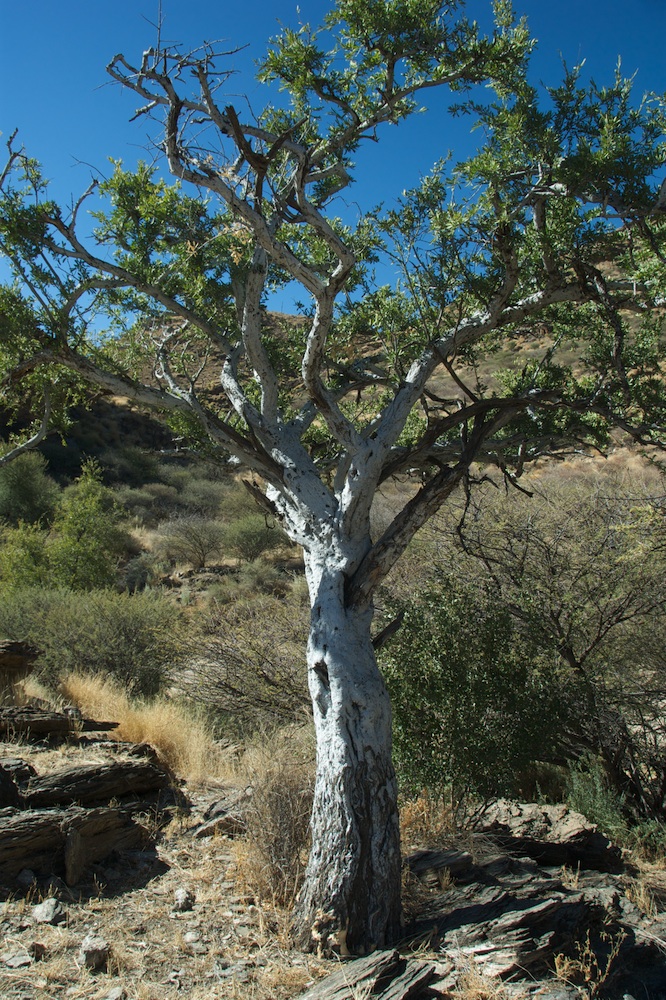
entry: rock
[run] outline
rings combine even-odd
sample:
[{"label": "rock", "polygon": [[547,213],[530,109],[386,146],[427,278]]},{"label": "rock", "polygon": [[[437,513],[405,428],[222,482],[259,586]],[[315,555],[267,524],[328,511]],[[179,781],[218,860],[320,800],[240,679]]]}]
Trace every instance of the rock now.
[{"label": "rock", "polygon": [[217,817],[202,824],[195,829],[194,836],[197,840],[206,837],[215,835],[233,837],[243,834],[246,830],[246,823],[242,818],[231,813]]},{"label": "rock", "polygon": [[18,786],[13,779],[10,773],[0,766],[0,808],[19,806],[21,798]]},{"label": "rock", "polygon": [[117,987],[113,987],[107,994],[105,994],[102,1000],[126,1000],[127,994],[125,990],[121,985]]},{"label": "rock", "polygon": [[28,782],[31,778],[37,774],[36,769],[28,762],[20,758],[15,758],[4,758],[0,759],[0,769],[8,773],[17,784],[23,784]]},{"label": "rock", "polygon": [[31,869],[23,868],[16,874],[16,883],[22,888],[30,888],[36,881],[36,875]]},{"label": "rock", "polygon": [[413,1000],[425,994],[426,988],[435,975],[434,965],[401,957],[397,951],[380,951],[363,958],[342,964],[338,970],[306,992],[299,995],[299,1000],[350,1000],[355,996],[384,998],[388,1000]]},{"label": "rock", "polygon": [[247,793],[243,791],[233,790],[224,797],[215,801],[208,806],[203,815],[204,822],[195,829],[194,836],[198,839],[217,834],[232,837],[242,834],[246,829],[246,823],[242,814],[242,802],[248,798]]},{"label": "rock", "polygon": [[106,968],[110,954],[110,946],[104,938],[98,935],[89,934],[82,941],[78,955],[78,960],[79,964],[93,971]]},{"label": "rock", "polygon": [[442,880],[448,876],[459,880],[461,876],[473,869],[473,858],[467,851],[451,850],[433,850],[423,849],[410,854],[405,861],[411,873],[432,887],[442,886]]},{"label": "rock", "polygon": [[175,890],[174,897],[174,905],[173,910],[176,912],[185,912],[193,909],[195,899],[195,895],[188,888],[180,888]]},{"label": "rock", "polygon": [[488,834],[513,854],[526,855],[545,865],[589,868],[610,872],[623,870],[621,851],[585,817],[562,804],[554,805],[515,802],[501,799],[490,805],[475,825],[476,831]]},{"label": "rock", "polygon": [[555,894],[546,899],[518,900],[501,890],[487,887],[474,893],[474,900],[463,912],[456,910],[441,922],[440,931],[442,937],[441,952],[452,961],[467,960],[491,979],[505,979],[518,973],[545,973],[555,954],[566,952],[572,941],[584,939],[587,928],[602,924],[605,914],[601,908],[587,902],[582,893],[573,895]]},{"label": "rock", "polygon": [[9,969],[17,969],[29,966],[31,965],[33,960],[28,952],[24,951],[10,955],[3,956],[3,962]]},{"label": "rock", "polygon": [[56,899],[52,897],[45,900],[41,903],[33,907],[31,913],[32,919],[37,923],[42,923],[56,925],[65,921],[67,915],[65,910],[61,903]]}]

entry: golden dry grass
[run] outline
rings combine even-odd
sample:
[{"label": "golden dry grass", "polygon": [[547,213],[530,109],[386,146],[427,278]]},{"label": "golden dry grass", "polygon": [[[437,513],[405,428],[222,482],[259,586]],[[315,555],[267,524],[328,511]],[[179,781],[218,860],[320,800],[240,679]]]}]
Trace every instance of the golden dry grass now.
[{"label": "golden dry grass", "polygon": [[71,674],[61,680],[60,690],[63,697],[77,706],[85,715],[100,720],[117,721],[119,725],[112,735],[116,739],[137,743],[147,742],[156,748],[173,771],[193,784],[212,779],[229,779],[233,772],[234,752],[216,744],[211,727],[199,714],[187,705],[164,698],[156,698],[150,701],[133,700],[119,684],[111,680],[89,675]]}]

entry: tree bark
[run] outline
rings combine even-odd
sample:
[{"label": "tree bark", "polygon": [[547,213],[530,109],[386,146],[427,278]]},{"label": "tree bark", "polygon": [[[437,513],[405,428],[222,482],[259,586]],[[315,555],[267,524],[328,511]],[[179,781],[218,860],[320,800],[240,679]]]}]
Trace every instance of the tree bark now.
[{"label": "tree bark", "polygon": [[372,611],[345,606],[345,577],[339,563],[319,569],[306,554],[312,603],[308,658],[309,681],[317,740],[317,770],[312,818],[312,850],[294,919],[293,934],[300,945],[323,953],[364,954],[395,941],[400,931],[400,851],[396,780],[392,763],[391,706],[385,684],[377,666],[370,634]]}]

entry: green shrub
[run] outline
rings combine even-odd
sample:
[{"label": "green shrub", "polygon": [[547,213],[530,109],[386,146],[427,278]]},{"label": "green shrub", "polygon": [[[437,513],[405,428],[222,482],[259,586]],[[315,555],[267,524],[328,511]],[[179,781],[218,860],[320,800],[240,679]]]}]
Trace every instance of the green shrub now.
[{"label": "green shrub", "polygon": [[587,756],[569,769],[566,780],[565,789],[566,800],[571,807],[584,815],[591,821],[597,824],[602,832],[616,842],[625,842],[628,834],[628,825],[623,812],[623,801],[616,791],[610,788],[600,762]]},{"label": "green shrub", "polygon": [[220,514],[223,508],[225,499],[229,491],[229,487],[225,481],[192,476],[183,481],[180,496],[180,501],[183,507],[189,512],[203,517],[214,518]]},{"label": "green shrub", "polygon": [[5,588],[39,585],[62,586],[77,590],[86,590],[113,585],[116,581],[118,566],[121,558],[130,552],[133,544],[130,538],[119,526],[120,512],[110,491],[101,484],[97,467],[87,464],[78,482],[63,492],[50,532],[37,526],[21,523],[16,527],[5,529],[0,550],[0,579]]},{"label": "green shrub", "polygon": [[263,514],[257,513],[250,513],[228,525],[225,531],[224,539],[225,549],[237,557],[239,561],[252,562],[265,552],[280,547],[286,543],[286,537],[278,526],[269,524]]},{"label": "green shrub", "polygon": [[20,522],[31,524],[39,522],[48,523],[53,516],[60,491],[58,486],[46,472],[46,462],[39,452],[34,451],[23,454],[0,469],[0,518],[15,526]]},{"label": "green shrub", "polygon": [[182,515],[160,525],[159,551],[163,558],[178,562],[189,563],[196,569],[204,568],[212,557],[221,553],[226,530],[220,522],[196,515]]},{"label": "green shrub", "polygon": [[60,676],[73,671],[113,676],[131,690],[146,695],[153,695],[163,687],[185,657],[188,645],[186,620],[168,599],[151,592],[130,594],[98,590],[82,593],[66,589],[47,589],[32,586],[3,593],[0,603],[0,633],[8,638],[31,641],[42,651],[36,666],[46,682],[55,687]]},{"label": "green shrub", "polygon": [[47,585],[49,580],[49,566],[46,545],[47,533],[37,525],[20,522],[17,527],[3,529],[0,549],[0,579],[5,588]]},{"label": "green shrub", "polygon": [[162,567],[158,557],[154,553],[146,552],[141,552],[124,565],[120,582],[123,589],[132,594],[154,584]]},{"label": "green shrub", "polygon": [[439,586],[406,606],[402,627],[382,651],[380,661],[393,703],[395,755],[401,781],[406,790],[417,792],[426,787],[437,794],[450,787],[458,800],[467,792],[483,797],[513,792],[519,770],[535,761],[547,760],[557,744],[564,715],[570,710],[556,655],[519,634],[508,610],[493,603],[483,591],[452,578],[442,578]]},{"label": "green shrub", "polygon": [[52,582],[57,585],[83,590],[109,586],[115,583],[120,557],[127,553],[130,543],[129,536],[118,527],[122,513],[115,502],[113,492],[102,485],[100,469],[93,462],[84,464],[81,476],[74,485],[65,491],[53,522],[52,536],[48,546],[48,560]]},{"label": "green shrub", "polygon": [[101,458],[108,475],[115,481],[132,486],[138,487],[157,478],[158,472],[158,463],[154,455],[139,447],[132,445],[127,445],[122,447],[104,451]]}]

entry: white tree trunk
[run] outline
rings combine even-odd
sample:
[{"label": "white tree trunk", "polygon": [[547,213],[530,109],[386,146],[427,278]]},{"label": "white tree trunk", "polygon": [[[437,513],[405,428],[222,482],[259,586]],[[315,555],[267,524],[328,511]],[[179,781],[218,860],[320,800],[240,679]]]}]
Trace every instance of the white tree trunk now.
[{"label": "white tree trunk", "polygon": [[357,954],[383,947],[397,938],[400,926],[400,852],[396,781],[392,763],[391,706],[385,684],[377,666],[370,634],[372,611],[345,606],[345,576],[336,560],[305,556],[312,599],[311,627],[308,648],[309,686],[312,695],[317,742],[317,772],[312,819],[313,846],[294,921],[294,936],[303,947]]}]

